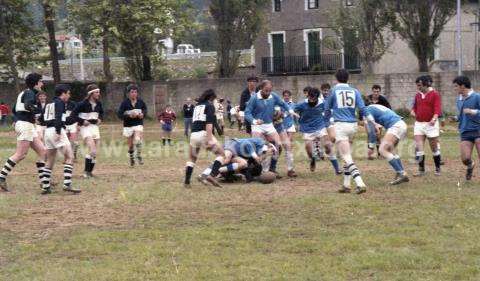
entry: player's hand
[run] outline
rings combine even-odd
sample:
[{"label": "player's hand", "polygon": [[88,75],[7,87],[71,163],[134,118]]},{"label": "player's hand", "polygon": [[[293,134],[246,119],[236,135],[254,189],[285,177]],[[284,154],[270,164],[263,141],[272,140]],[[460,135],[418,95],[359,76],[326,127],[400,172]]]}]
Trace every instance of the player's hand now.
[{"label": "player's hand", "polygon": [[101,119],[97,119],[97,125],[100,125],[102,121]]},{"label": "player's hand", "polygon": [[437,119],[432,119],[429,123],[430,126],[435,126]]},{"label": "player's hand", "polygon": [[381,127],[382,129],[381,125],[377,124],[375,126],[376,135],[379,135],[381,131]]},{"label": "player's hand", "polygon": [[212,148],[216,145],[216,141],[213,139],[211,139],[207,141],[207,147]]},{"label": "player's hand", "polygon": [[412,117],[416,117],[415,111],[413,109],[412,111],[411,109],[410,114]]},{"label": "player's hand", "polygon": [[290,114],[293,115],[291,116],[297,119],[301,118],[300,117],[300,115],[298,113],[294,112]]},{"label": "player's hand", "polygon": [[59,142],[61,140],[62,136],[61,134],[56,134],[55,136],[55,140],[54,138],[55,142]]},{"label": "player's hand", "polygon": [[264,121],[262,120],[256,119],[258,120],[255,120],[256,125],[260,125],[264,124]]},{"label": "player's hand", "polygon": [[162,120],[160,120],[160,124],[164,125],[166,123]]},{"label": "player's hand", "polygon": [[90,122],[87,120],[86,119],[83,123],[84,126],[86,126],[90,125]]},{"label": "player's hand", "polygon": [[137,116],[137,118],[141,119],[145,118],[144,117],[143,113],[139,113]]},{"label": "player's hand", "polygon": [[465,115],[466,114],[472,115],[476,114],[477,111],[469,108],[465,108],[463,111]]}]

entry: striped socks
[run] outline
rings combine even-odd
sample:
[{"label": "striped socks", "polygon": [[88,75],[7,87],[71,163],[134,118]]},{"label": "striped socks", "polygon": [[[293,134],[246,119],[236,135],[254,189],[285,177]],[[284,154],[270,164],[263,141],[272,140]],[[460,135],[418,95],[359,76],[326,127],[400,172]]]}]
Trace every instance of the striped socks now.
[{"label": "striped socks", "polygon": [[72,182],[73,166],[74,165],[68,164],[64,164],[64,186],[67,187],[71,187]]},{"label": "striped socks", "polygon": [[4,165],[4,166],[0,172],[0,179],[6,180],[7,177],[11,171],[12,171],[16,164],[14,161],[9,158]]}]

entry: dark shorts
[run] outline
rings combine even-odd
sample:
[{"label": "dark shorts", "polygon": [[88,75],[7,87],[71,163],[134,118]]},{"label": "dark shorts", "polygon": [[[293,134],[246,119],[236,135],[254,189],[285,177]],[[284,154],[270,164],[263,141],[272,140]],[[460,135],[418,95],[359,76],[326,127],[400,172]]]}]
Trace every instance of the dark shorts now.
[{"label": "dark shorts", "polygon": [[251,124],[249,122],[245,120],[245,129],[247,134],[251,134],[252,132]]},{"label": "dark shorts", "polygon": [[170,123],[165,123],[163,124],[162,125],[162,130],[167,132],[171,132],[173,128],[172,129],[172,124]]},{"label": "dark shorts", "polygon": [[480,139],[480,131],[466,131],[468,132],[464,132],[460,134],[461,141],[466,141],[474,143],[478,139]]},{"label": "dark shorts", "polygon": [[274,124],[274,128],[276,129],[277,133],[281,133],[285,131],[285,129],[283,123],[278,123],[280,124]]}]

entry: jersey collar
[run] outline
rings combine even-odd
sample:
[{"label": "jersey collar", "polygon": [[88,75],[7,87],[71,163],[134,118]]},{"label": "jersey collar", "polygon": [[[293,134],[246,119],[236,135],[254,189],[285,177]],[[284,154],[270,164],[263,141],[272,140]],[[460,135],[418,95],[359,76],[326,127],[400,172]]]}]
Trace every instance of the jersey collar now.
[{"label": "jersey collar", "polygon": [[[261,94],[261,91],[260,91],[256,93],[257,97],[257,99],[263,100],[264,99]],[[267,99],[272,99],[273,97],[273,93],[272,91]]]},{"label": "jersey collar", "polygon": [[348,83],[339,83],[334,86],[343,87],[350,87]]}]

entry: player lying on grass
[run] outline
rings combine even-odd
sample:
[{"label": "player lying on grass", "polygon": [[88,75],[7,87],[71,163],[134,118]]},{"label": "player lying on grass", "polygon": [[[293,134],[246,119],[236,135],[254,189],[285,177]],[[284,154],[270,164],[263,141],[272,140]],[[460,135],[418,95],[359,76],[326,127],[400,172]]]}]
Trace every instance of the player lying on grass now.
[{"label": "player lying on grass", "polygon": [[382,105],[377,104],[373,104],[366,107],[366,111],[368,112],[367,122],[365,124],[368,134],[368,148],[370,153],[375,150],[378,133],[381,127],[385,128],[386,132],[382,139],[378,150],[381,156],[385,158],[392,167],[396,173],[396,178],[389,184],[396,185],[410,181],[403,166],[399,155],[395,153],[395,149],[399,142],[405,138],[407,133],[407,126],[400,116],[398,115],[392,110]]},{"label": "player lying on grass", "polygon": [[300,103],[297,103],[294,109],[299,115],[300,132],[302,132],[305,143],[305,148],[309,158],[310,158],[310,170],[314,173],[316,166],[316,160],[314,156],[314,149],[316,144],[319,143],[324,148],[337,175],[342,173],[339,168],[339,164],[330,139],[327,132],[329,121],[324,114],[324,100],[317,88],[310,88],[306,100]]},{"label": "player lying on grass", "polygon": [[[70,91],[68,86],[61,84],[56,86],[55,91],[56,96],[51,103],[48,103],[45,107],[42,118],[45,122],[46,128],[44,132],[44,141],[47,151],[47,160],[44,172],[49,179],[51,178],[52,170],[54,166],[57,152],[60,152],[64,157],[64,177],[63,190],[68,192],[79,193],[82,191],[72,186],[73,163],[74,158],[72,148],[66,132],[66,112],[68,100],[70,99]],[[42,188],[42,194],[46,194],[51,193],[51,188]]]},{"label": "player lying on grass", "polygon": [[219,167],[221,167],[224,153],[222,147],[214,136],[213,133],[213,127],[215,120],[215,109],[213,103],[216,97],[215,92],[211,89],[204,92],[197,100],[198,104],[195,106],[193,116],[192,130],[190,138],[190,159],[186,164],[186,168],[184,186],[188,189],[191,185],[191,178],[195,164],[198,158],[198,155],[202,147],[212,152],[217,156],[212,166],[211,171],[208,176],[201,175],[197,178],[203,183],[208,182],[216,186],[220,186],[214,177],[218,174]]},{"label": "player lying on grass", "polygon": [[127,88],[127,93],[128,97],[121,103],[117,113],[119,118],[123,120],[123,136],[127,138],[128,150],[131,168],[135,165],[135,157],[139,165],[143,165],[143,160],[141,154],[143,139],[143,133],[144,129],[143,126],[144,118],[147,113],[147,107],[143,100],[138,97],[138,85],[130,84]]},{"label": "player lying on grass", "polygon": [[458,76],[453,82],[455,90],[458,94],[458,96],[456,104],[458,112],[459,129],[461,142],[460,144],[461,158],[464,165],[467,166],[466,179],[467,181],[471,180],[475,164],[472,159],[472,152],[475,147],[480,158],[480,94],[473,91],[471,87],[471,82],[469,78],[465,76]]}]

